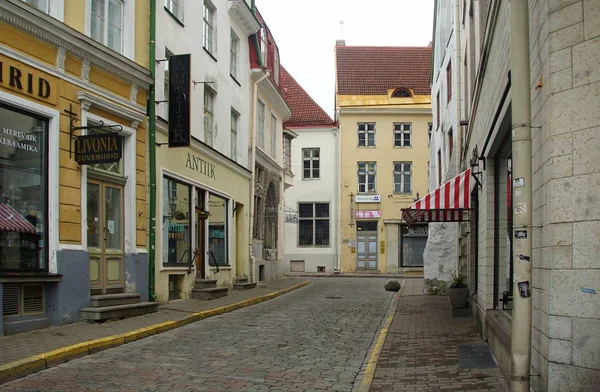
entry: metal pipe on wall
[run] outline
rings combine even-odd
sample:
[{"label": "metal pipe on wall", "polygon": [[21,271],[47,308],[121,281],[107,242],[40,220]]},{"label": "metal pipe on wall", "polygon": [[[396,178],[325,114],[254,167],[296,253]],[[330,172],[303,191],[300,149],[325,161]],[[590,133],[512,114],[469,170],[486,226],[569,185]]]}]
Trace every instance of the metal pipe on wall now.
[{"label": "metal pipe on wall", "polygon": [[530,391],[530,383],[532,307],[531,291],[532,211],[532,175],[530,69],[528,5],[527,0],[510,0],[510,41],[512,92],[512,155],[513,223],[513,256],[514,272],[511,347],[511,392]]},{"label": "metal pipe on wall", "polygon": [[156,147],[155,143],[156,127],[156,120],[155,111],[156,107],[155,96],[155,78],[156,58],[155,54],[156,48],[156,0],[150,0],[149,53],[149,67],[150,73],[153,83],[149,86],[148,111],[149,122],[148,127],[149,176],[149,202],[148,255],[149,277],[149,301],[156,301],[155,290],[155,249],[156,227]]}]

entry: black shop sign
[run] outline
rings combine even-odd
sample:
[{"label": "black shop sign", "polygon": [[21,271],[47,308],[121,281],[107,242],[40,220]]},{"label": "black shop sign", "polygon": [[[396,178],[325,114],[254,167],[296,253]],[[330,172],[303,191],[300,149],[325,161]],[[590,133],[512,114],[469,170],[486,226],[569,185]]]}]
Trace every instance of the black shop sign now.
[{"label": "black shop sign", "polygon": [[115,162],[119,161],[122,157],[122,136],[116,133],[108,133],[106,134],[100,134],[80,136],[75,140],[75,160],[79,165],[90,164],[95,164]]},{"label": "black shop sign", "polygon": [[190,100],[191,60],[190,54],[176,55],[170,56],[169,60],[169,134],[169,147],[184,147],[190,145]]}]

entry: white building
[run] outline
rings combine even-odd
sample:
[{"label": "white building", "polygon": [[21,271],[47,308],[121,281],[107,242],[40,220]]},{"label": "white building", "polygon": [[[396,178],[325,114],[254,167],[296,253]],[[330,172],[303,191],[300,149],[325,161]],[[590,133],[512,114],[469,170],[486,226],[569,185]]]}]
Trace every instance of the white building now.
[{"label": "white building", "polygon": [[284,272],[332,272],[338,267],[339,243],[339,211],[338,207],[339,193],[339,139],[337,125],[283,67],[281,77],[284,94],[292,110],[292,117],[283,125],[298,135],[292,146],[291,155],[285,155],[286,163],[291,164],[291,170],[294,174],[294,186],[285,192],[285,250],[283,268]]}]

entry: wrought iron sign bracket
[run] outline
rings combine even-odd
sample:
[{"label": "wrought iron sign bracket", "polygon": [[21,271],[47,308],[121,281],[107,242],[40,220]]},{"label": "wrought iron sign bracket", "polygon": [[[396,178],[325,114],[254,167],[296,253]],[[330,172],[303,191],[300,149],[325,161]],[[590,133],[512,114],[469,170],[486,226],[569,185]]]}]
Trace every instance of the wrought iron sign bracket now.
[{"label": "wrought iron sign bracket", "polygon": [[[481,177],[483,172],[482,170],[486,170],[485,163],[485,157],[479,156],[478,151],[478,146],[476,145],[473,150],[473,154],[470,160],[471,174],[475,180],[479,188],[482,189]],[[482,166],[481,170],[478,162],[483,161]]]},{"label": "wrought iron sign bracket", "polygon": [[89,126],[75,126],[75,123],[79,120],[76,113],[72,111],[72,104],[70,104],[69,110],[64,110],[69,116],[70,131],[69,132],[69,158],[71,158],[74,151],[73,152],[72,142],[82,136],[73,134],[77,131],[85,130],[91,134],[96,134],[101,133],[98,131],[107,131],[111,133],[116,133],[123,130],[123,127],[120,125],[108,125],[101,121],[100,120],[99,125]]}]

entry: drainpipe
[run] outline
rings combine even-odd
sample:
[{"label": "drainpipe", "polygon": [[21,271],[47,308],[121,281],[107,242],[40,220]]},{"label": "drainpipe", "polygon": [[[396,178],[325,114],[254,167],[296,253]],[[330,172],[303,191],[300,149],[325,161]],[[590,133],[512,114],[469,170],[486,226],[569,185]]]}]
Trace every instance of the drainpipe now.
[{"label": "drainpipe", "polygon": [[150,0],[150,30],[149,65],[150,75],[153,82],[149,89],[148,109],[149,123],[148,147],[149,155],[149,182],[150,186],[149,193],[149,235],[148,239],[149,243],[148,255],[149,271],[149,297],[150,301],[156,301],[155,290],[155,252],[156,218],[156,147],[155,142],[156,120],[155,111],[156,107],[155,96],[155,70],[156,58],[155,54],[156,48],[156,0]]},{"label": "drainpipe", "polygon": [[[511,63],[512,115],[512,178],[521,184],[513,192],[513,206],[520,206],[519,212],[513,210],[513,262],[514,266],[511,357],[511,392],[530,391],[531,337],[532,318],[531,281],[532,219],[532,183],[531,118],[530,75],[528,2],[524,0],[510,0],[510,41]],[[516,237],[517,232],[523,235]]]},{"label": "drainpipe", "polygon": [[[461,173],[462,151],[462,145],[463,141],[462,134],[462,127],[460,124],[462,113],[462,101],[461,103],[462,95],[461,88],[462,82],[461,78],[462,72],[460,31],[461,21],[460,23],[461,12],[460,1],[457,1],[455,8],[455,25],[454,27],[456,42],[455,46],[456,50],[456,63],[454,69],[456,69],[456,112],[457,118],[455,126],[456,132],[455,160],[456,174],[457,175]],[[463,274],[462,267],[463,267],[460,261],[460,246],[461,230],[463,223],[459,221],[456,236],[457,271]]]},{"label": "drainpipe", "polygon": [[341,187],[341,156],[340,152],[341,138],[341,126],[342,125],[338,124],[338,128],[334,130],[334,134],[336,138],[335,155],[336,163],[338,170],[335,183],[336,184],[335,191],[335,200],[337,204],[336,209],[335,215],[336,227],[336,252],[335,250],[336,272],[341,273],[341,256],[340,252],[341,246],[341,219],[340,221],[341,213],[341,205],[340,201]]},{"label": "drainpipe", "polygon": [[250,236],[249,241],[250,268],[249,275],[251,282],[255,282],[255,258],[253,254],[252,241],[254,237],[254,233],[253,231],[254,227],[253,223],[254,219],[254,203],[256,180],[255,174],[256,152],[257,126],[256,118],[257,112],[258,88],[258,84],[265,79],[270,76],[270,71],[266,71],[266,74],[256,81],[253,86],[252,111],[251,117],[252,131],[250,141],[250,169],[252,173],[250,183],[250,195],[249,228],[249,232]]}]

